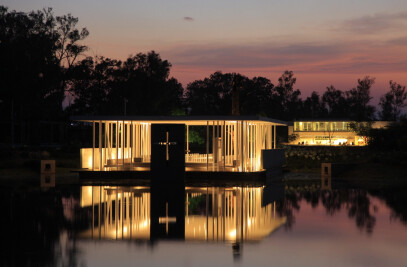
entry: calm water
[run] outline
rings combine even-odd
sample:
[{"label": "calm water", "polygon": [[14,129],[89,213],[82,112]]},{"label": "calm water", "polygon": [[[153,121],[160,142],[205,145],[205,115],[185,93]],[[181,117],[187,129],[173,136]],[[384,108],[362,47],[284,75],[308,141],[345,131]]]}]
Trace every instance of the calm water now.
[{"label": "calm water", "polygon": [[1,237],[2,247],[0,266],[232,266],[407,266],[407,214],[405,188],[389,192],[347,188],[336,188],[325,182],[321,184],[274,184],[266,186],[208,186],[193,186],[157,189],[139,184],[122,186],[106,185],[92,185],[44,187],[1,187],[2,233]]}]

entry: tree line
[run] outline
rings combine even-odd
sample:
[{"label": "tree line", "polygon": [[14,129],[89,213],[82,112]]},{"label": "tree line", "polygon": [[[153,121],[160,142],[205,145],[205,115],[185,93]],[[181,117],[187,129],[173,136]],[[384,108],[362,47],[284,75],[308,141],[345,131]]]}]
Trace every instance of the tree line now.
[{"label": "tree line", "polygon": [[239,88],[240,98],[240,113],[246,115],[262,115],[283,120],[289,120],[309,118],[343,118],[359,121],[369,121],[377,119],[388,120],[396,120],[400,118],[407,96],[406,87],[390,80],[390,90],[380,99],[380,109],[376,117],[376,109],[373,105],[369,104],[372,98],[370,94],[372,86],[376,79],[368,76],[357,80],[356,86],[347,91],[342,91],[331,85],[326,88],[322,95],[315,91],[303,101],[300,97],[302,92],[295,88],[296,80],[293,71],[285,71],[278,79],[276,86],[268,79],[264,77],[255,77],[251,79],[240,74],[215,72],[207,78],[189,83],[185,91],[185,105],[191,109],[191,114],[225,114],[230,114],[233,87]]},{"label": "tree line", "polygon": [[100,56],[86,57],[87,46],[82,43],[89,34],[87,28],[77,28],[78,18],[71,15],[55,16],[51,8],[27,13],[12,11],[0,5],[0,112],[2,122],[8,125],[15,122],[30,121],[67,121],[70,115],[230,115],[232,111],[232,99],[237,93],[239,100],[239,114],[244,115],[261,115],[283,120],[290,120],[306,118],[344,118],[359,121],[379,120],[400,120],[407,96],[406,87],[393,81],[389,81],[389,90],[381,97],[378,111],[371,103],[371,89],[376,80],[372,77],[367,76],[357,80],[355,87],[343,92],[330,84],[321,95],[315,91],[305,99],[301,99],[301,91],[295,87],[297,79],[292,71],[284,71],[275,85],[268,78],[262,77],[249,78],[238,73],[223,73],[218,71],[203,79],[191,82],[184,89],[177,79],[170,76],[171,64],[154,51],[132,55],[123,61]]}]

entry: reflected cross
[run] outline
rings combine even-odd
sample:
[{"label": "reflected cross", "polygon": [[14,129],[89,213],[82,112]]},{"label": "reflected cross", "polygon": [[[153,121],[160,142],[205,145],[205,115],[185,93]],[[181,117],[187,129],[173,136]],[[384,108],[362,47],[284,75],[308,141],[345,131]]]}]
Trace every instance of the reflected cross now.
[{"label": "reflected cross", "polygon": [[166,234],[168,234],[168,231],[169,223],[176,223],[176,217],[169,217],[168,214],[168,202],[166,202],[166,216],[164,217],[159,217],[159,222],[160,224],[165,223],[166,225]]}]

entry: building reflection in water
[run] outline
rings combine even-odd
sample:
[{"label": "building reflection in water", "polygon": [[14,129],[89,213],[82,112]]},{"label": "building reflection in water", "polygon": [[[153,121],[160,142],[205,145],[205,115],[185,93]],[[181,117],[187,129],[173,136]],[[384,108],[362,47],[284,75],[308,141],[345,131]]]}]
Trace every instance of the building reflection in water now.
[{"label": "building reflection in water", "polygon": [[[245,241],[258,241],[265,237],[285,223],[286,218],[276,215],[276,202],[265,204],[263,187],[185,187],[185,239],[200,241],[218,241],[234,243]],[[82,209],[88,209],[93,214],[90,228],[79,235],[83,238],[142,240],[149,240],[151,235],[151,210],[150,188],[137,186],[133,187],[93,186],[81,186],[81,192],[80,205]],[[165,230],[174,222],[169,218],[160,218],[160,223],[165,224]]]}]

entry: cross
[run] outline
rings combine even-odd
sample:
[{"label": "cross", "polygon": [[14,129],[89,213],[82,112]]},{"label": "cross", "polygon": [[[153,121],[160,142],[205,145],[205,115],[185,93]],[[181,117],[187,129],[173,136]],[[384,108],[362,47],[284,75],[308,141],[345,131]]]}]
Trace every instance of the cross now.
[{"label": "cross", "polygon": [[166,202],[166,216],[164,217],[159,217],[159,223],[162,224],[160,223],[165,223],[166,225],[166,233],[168,236],[168,231],[169,223],[176,223],[176,217],[168,217],[168,202]]},{"label": "cross", "polygon": [[172,145],[176,145],[176,142],[169,142],[169,133],[167,130],[166,135],[166,141],[164,142],[160,142],[157,144],[161,145],[165,145],[166,147],[166,161],[169,161],[169,146]]}]

